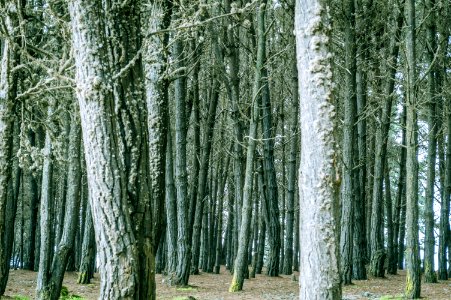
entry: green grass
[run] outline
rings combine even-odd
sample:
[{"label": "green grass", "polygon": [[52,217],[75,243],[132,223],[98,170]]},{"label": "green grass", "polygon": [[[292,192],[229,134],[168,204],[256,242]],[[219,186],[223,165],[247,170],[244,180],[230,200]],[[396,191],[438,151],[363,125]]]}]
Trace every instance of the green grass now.
[{"label": "green grass", "polygon": [[186,286],[184,287],[180,287],[175,290],[180,291],[196,291],[197,293],[198,289],[196,287],[192,286]]},{"label": "green grass", "polygon": [[24,296],[18,295],[14,296],[13,295],[13,299],[18,300],[29,300],[29,298]]},{"label": "green grass", "polygon": [[405,299],[404,296],[405,295],[400,294],[402,295],[397,295],[395,296],[391,295],[387,295],[383,296],[378,300],[401,300]]}]

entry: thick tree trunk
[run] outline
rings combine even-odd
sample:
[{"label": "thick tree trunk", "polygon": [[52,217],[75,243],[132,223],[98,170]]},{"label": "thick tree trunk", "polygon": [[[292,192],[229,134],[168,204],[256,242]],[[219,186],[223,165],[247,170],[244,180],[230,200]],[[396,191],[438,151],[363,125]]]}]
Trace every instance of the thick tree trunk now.
[{"label": "thick tree trunk", "polygon": [[[126,150],[122,145],[118,145],[118,122],[122,121],[115,110],[120,104],[115,102],[118,85],[111,86],[107,79],[113,77],[107,63],[113,63],[108,55],[111,46],[105,36],[107,21],[102,11],[109,17],[117,15],[118,11],[110,11],[110,7],[101,8],[101,2],[91,1],[76,1],[69,2],[69,10],[71,18],[76,72],[77,93],[80,109],[81,121],[87,168],[91,208],[93,215],[99,262],[104,267],[101,275],[100,299],[134,299],[140,297],[140,269],[140,264],[147,267],[147,261],[143,264],[140,258],[137,240],[134,233],[135,225],[131,221],[129,196],[133,196],[129,192],[133,192],[133,186],[128,189],[125,171],[121,166],[120,158],[130,157],[127,152],[121,154],[119,149]],[[128,109],[132,111],[138,109],[128,102]],[[134,155],[139,155],[140,149],[136,149]],[[130,25],[124,21],[123,26]],[[124,74],[116,74],[119,78]],[[125,134],[133,134],[130,130]]]},{"label": "thick tree trunk", "polygon": [[328,7],[324,1],[306,0],[296,0],[296,7],[295,28],[297,48],[297,59],[299,75],[301,150],[301,160],[299,184],[300,194],[300,228],[301,240],[300,251],[301,255],[300,268],[300,299],[341,299],[341,289],[339,269],[339,253],[337,221],[338,209],[336,184],[334,126],[335,113],[332,97],[332,74],[330,56],[330,21],[327,11]]},{"label": "thick tree trunk", "polygon": [[416,59],[415,46],[416,42],[415,27],[415,0],[406,0],[406,18],[407,22],[406,47],[406,54],[407,100],[406,104],[407,110],[406,126],[407,142],[406,173],[407,182],[406,183],[406,225],[407,229],[406,258],[406,264],[407,270],[405,296],[409,299],[419,298],[421,289],[420,265],[418,231],[419,229],[418,220],[418,146],[417,103],[415,87],[416,83]]}]

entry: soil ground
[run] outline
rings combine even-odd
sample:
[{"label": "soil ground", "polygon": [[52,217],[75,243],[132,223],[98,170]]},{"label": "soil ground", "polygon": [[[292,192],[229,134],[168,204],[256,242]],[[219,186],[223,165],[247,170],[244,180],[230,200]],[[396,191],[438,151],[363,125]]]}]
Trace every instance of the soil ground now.
[{"label": "soil ground", "polygon": [[[190,282],[192,286],[186,289],[177,289],[166,284],[161,274],[156,276],[157,284],[157,299],[171,300],[177,297],[191,296],[199,300],[230,300],[234,299],[253,300],[287,300],[298,299],[298,281],[293,281],[293,277],[282,275],[275,278],[271,278],[264,275],[257,275],[256,279],[245,280],[243,292],[231,294],[228,290],[232,277],[222,266],[220,275],[203,273],[190,277]],[[343,290],[343,299],[351,300],[364,299],[392,299],[387,295],[399,297],[403,292],[405,281],[405,272],[400,270],[398,275],[389,275],[383,279],[373,279],[362,281],[354,281],[353,285],[345,286]],[[3,299],[13,299],[19,296],[33,299],[35,290],[37,273],[23,270],[11,270],[7,290]],[[98,273],[90,285],[80,285],[76,284],[77,274],[69,272],[65,277],[63,285],[67,287],[70,293],[90,300],[98,299],[99,281]],[[437,284],[428,284],[422,283],[422,296],[426,299],[451,300],[451,280],[441,281]],[[296,280],[299,274],[295,272]]]}]

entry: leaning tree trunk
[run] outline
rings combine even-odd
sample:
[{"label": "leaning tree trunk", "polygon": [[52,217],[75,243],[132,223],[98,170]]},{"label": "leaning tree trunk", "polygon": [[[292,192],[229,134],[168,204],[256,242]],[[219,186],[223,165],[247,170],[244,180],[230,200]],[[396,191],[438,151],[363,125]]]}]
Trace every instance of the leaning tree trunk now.
[{"label": "leaning tree trunk", "polygon": [[421,289],[420,265],[418,231],[418,222],[418,136],[417,113],[418,106],[415,91],[416,74],[415,31],[415,0],[406,0],[406,17],[407,23],[406,46],[407,69],[406,74],[407,80],[407,100],[406,104],[407,110],[406,126],[407,140],[406,175],[407,180],[406,185],[406,225],[407,229],[406,258],[406,264],[407,270],[405,296],[409,299],[419,298]]},{"label": "leaning tree trunk", "polygon": [[[0,66],[1,70],[0,75],[0,297],[5,291],[9,274],[10,258],[6,247],[7,241],[6,230],[7,226],[6,221],[8,218],[7,204],[8,200],[8,187],[11,176],[12,146],[13,138],[13,123],[14,101],[16,97],[17,89],[17,74],[13,73],[13,69],[18,62],[18,50],[14,49],[14,40],[5,39],[0,41],[2,49]],[[9,36],[16,37],[18,27],[17,4],[15,1],[5,1],[3,4],[7,12],[3,19]]]},{"label": "leaning tree trunk", "polygon": [[299,178],[300,200],[300,229],[301,239],[300,251],[301,255],[300,268],[300,299],[341,299],[341,289],[339,269],[339,256],[337,224],[337,199],[335,162],[336,162],[334,131],[335,110],[332,95],[332,78],[330,46],[331,42],[330,37],[331,25],[325,1],[309,0],[296,0],[295,28],[297,48],[297,58],[299,77],[300,111],[301,145],[301,162]]},{"label": "leaning tree trunk", "polygon": [[234,292],[241,291],[242,289],[248,264],[248,247],[250,236],[250,229],[252,206],[253,175],[254,171],[254,158],[255,154],[258,123],[260,99],[260,90],[262,78],[262,73],[264,61],[265,43],[264,33],[265,11],[264,5],[266,1],[263,0],[257,12],[257,34],[258,38],[257,51],[257,57],[254,78],[252,97],[253,102],[250,121],[247,148],[245,174],[241,213],[241,219],[239,231],[238,245],[238,249],[234,264],[234,269],[232,282],[229,291]]}]

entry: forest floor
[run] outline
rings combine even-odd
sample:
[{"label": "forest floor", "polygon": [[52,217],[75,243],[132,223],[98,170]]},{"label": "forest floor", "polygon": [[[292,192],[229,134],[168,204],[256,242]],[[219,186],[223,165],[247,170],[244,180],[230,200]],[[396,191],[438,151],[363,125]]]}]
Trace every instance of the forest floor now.
[{"label": "forest floor", "polygon": [[[157,298],[163,300],[190,299],[185,297],[191,296],[198,300],[230,300],[234,299],[253,300],[291,300],[298,299],[298,281],[293,281],[293,277],[283,275],[273,278],[258,274],[255,279],[245,280],[244,285],[244,291],[236,293],[229,293],[228,290],[232,277],[222,266],[220,275],[204,273],[190,277],[191,287],[184,289],[178,289],[165,284],[162,276],[157,274]],[[343,290],[343,299],[351,300],[364,299],[401,299],[405,283],[405,272],[400,270],[398,275],[389,275],[383,279],[373,279],[362,281],[354,281],[353,285],[345,286]],[[35,291],[37,273],[23,270],[11,270],[8,284],[4,299],[33,299]],[[80,285],[76,284],[77,274],[69,272],[65,277],[63,285],[67,287],[69,293],[75,297],[65,299],[75,299],[76,296],[91,300],[97,299],[99,294],[99,277],[97,273],[91,285]],[[441,281],[437,284],[428,284],[422,283],[422,296],[426,299],[451,300],[451,280]],[[299,273],[295,273],[296,279]]]}]

